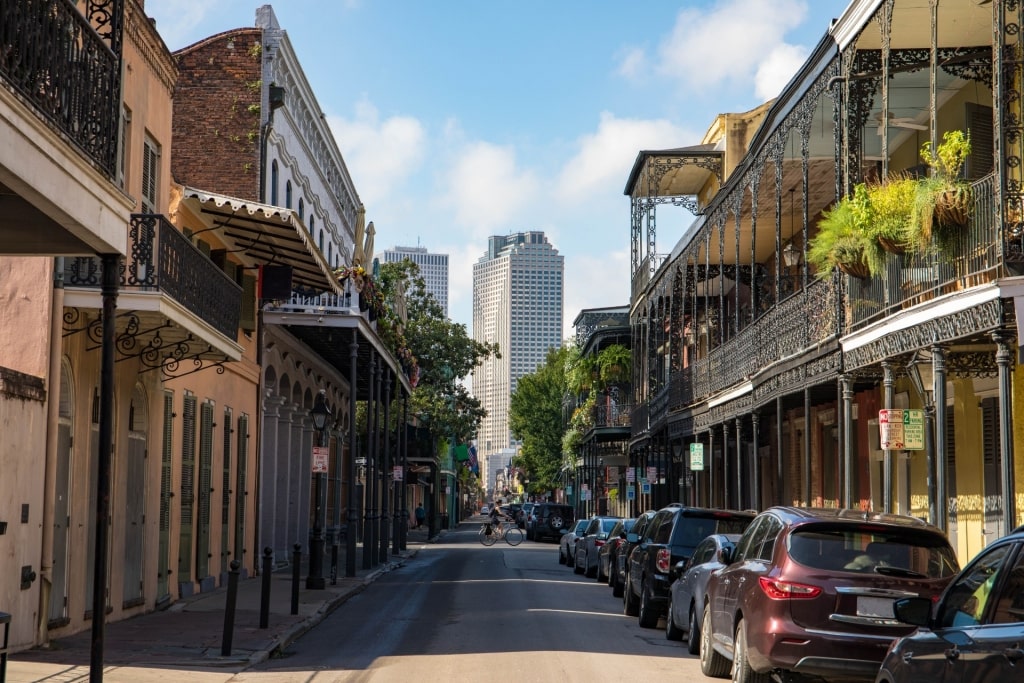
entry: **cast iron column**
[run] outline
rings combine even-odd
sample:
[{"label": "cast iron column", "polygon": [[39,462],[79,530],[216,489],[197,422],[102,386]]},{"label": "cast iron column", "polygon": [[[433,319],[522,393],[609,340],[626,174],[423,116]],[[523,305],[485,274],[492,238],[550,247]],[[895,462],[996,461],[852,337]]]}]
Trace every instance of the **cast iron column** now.
[{"label": "cast iron column", "polygon": [[852,385],[852,377],[848,374],[842,374],[840,378],[842,393],[842,402],[843,416],[842,423],[844,479],[843,507],[852,509],[854,497],[854,459],[852,437],[852,424],[853,418],[852,413],[854,395]]},{"label": "cast iron column", "polygon": [[934,433],[935,453],[934,463],[936,507],[935,525],[945,531],[947,527],[946,523],[948,503],[946,480],[946,471],[947,451],[945,434],[946,414],[946,386],[945,353],[944,349],[937,345],[932,346],[935,419]]},{"label": "cast iron column", "polygon": [[760,510],[762,505],[761,500],[762,499],[760,467],[758,447],[759,437],[759,412],[755,410],[751,412],[752,426],[753,455],[752,472],[751,508]]},{"label": "cast iron column", "polygon": [[349,439],[348,480],[346,485],[347,505],[346,534],[346,577],[356,577],[356,563],[358,524],[356,502],[356,486],[357,470],[355,461],[357,441],[356,426],[358,375],[358,329],[352,328],[352,340],[349,345],[350,362],[349,373],[350,388],[349,403],[349,428],[348,433]]},{"label": "cast iron column", "polygon": [[375,447],[376,442],[375,419],[375,404],[376,400],[374,389],[376,374],[376,352],[371,350],[367,383],[368,387],[367,416],[366,463],[365,468],[366,472],[363,497],[363,504],[365,512],[363,522],[362,569],[368,570],[375,564],[376,548],[374,541],[375,498],[373,491],[376,483],[374,471]]},{"label": "cast iron column", "polygon": [[[893,513],[893,498],[892,491],[894,483],[894,461],[891,450],[887,449],[883,451],[883,481],[882,485],[883,501],[883,511],[888,514]],[[893,408],[894,390],[894,378],[892,365],[887,359],[881,362],[883,370],[883,385],[884,389],[883,408],[889,410]]]},{"label": "cast iron column", "polygon": [[383,396],[384,413],[383,418],[383,436],[384,440],[381,458],[381,506],[379,540],[379,559],[381,563],[386,563],[388,559],[389,537],[389,526],[391,522],[391,517],[389,513],[390,501],[390,491],[392,479],[390,445],[390,407],[392,378],[390,368],[387,368],[384,373]]},{"label": "cast iron column", "polygon": [[998,371],[998,382],[1002,495],[1004,503],[1004,534],[1010,533],[1016,526],[1016,515],[1015,472],[1014,459],[1011,369],[1012,365],[1012,354],[1010,344],[1011,336],[998,330],[991,335],[997,345],[996,360]]}]

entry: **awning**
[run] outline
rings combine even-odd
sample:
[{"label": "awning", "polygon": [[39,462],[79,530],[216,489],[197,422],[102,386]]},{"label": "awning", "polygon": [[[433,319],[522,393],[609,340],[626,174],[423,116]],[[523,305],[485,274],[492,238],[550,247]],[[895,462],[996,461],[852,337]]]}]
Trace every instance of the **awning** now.
[{"label": "awning", "polygon": [[187,187],[182,187],[182,199],[207,225],[210,230],[215,230],[230,251],[250,265],[291,265],[293,287],[304,287],[319,291],[329,290],[341,295],[342,290],[328,263],[314,242],[306,227],[294,211],[287,209]]},{"label": "awning", "polygon": [[[721,166],[724,153],[713,144],[700,144],[687,147],[655,151],[647,150],[639,152],[632,169],[624,191],[624,195],[638,197],[651,196],[664,197],[697,195],[711,175],[721,176]],[[658,179],[658,184],[655,188],[647,186],[652,176]],[[656,167],[660,167],[657,173],[653,173]]]}]

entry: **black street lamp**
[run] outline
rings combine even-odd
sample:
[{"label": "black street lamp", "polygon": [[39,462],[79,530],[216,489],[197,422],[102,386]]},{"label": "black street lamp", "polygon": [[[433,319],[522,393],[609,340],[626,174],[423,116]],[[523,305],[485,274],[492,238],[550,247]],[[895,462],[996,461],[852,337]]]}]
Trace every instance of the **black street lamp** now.
[{"label": "black street lamp", "polygon": [[[309,570],[306,582],[306,589],[324,589],[326,584],[323,574],[324,546],[325,508],[323,498],[323,483],[325,472],[318,465],[314,456],[313,479],[315,500],[313,510],[314,519],[310,534]],[[326,445],[326,433],[332,414],[327,404],[325,390],[320,390],[310,413],[317,436],[316,445],[321,448]]]}]

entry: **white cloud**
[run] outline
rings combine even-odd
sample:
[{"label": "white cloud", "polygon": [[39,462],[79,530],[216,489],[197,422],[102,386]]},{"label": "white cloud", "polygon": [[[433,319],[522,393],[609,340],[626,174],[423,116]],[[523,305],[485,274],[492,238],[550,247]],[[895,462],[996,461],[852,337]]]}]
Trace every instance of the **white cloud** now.
[{"label": "white cloud", "polygon": [[533,171],[518,167],[515,148],[511,146],[500,146],[487,142],[478,141],[468,144],[456,151],[450,168],[445,172],[442,182],[444,187],[442,203],[452,211],[452,219],[457,225],[468,228],[475,236],[487,236],[494,229],[507,230],[513,218],[538,197],[539,183]]},{"label": "white cloud", "polygon": [[804,63],[808,56],[808,50],[801,46],[783,44],[776,47],[764,60],[757,70],[755,77],[755,92],[760,99],[767,100],[777,97],[785,86]]},{"label": "white cloud", "polygon": [[774,53],[786,32],[800,25],[805,19],[807,12],[807,0],[718,0],[708,12],[687,8],[679,12],[672,32],[659,48],[659,72],[687,86],[705,87],[723,83],[744,82],[752,78],[765,57]]},{"label": "white cloud", "polygon": [[630,79],[636,79],[642,76],[646,71],[648,66],[646,52],[641,48],[635,47],[624,50],[619,60],[619,65],[616,70],[616,73]]},{"label": "white cloud", "polygon": [[357,103],[354,119],[329,115],[328,122],[359,195],[370,216],[375,203],[397,193],[396,189],[407,178],[419,170],[426,153],[426,136],[423,125],[414,117],[396,115],[382,120],[376,108],[364,97]]},{"label": "white cloud", "polygon": [[582,136],[578,139],[578,152],[563,165],[556,187],[559,201],[579,201],[589,195],[621,194],[639,151],[645,149],[662,149],[691,144],[694,140],[694,134],[665,120],[620,119],[607,112],[602,112],[597,130]]},{"label": "white cloud", "polygon": [[610,250],[599,255],[587,254],[567,254],[565,259],[563,337],[568,337],[574,334],[573,322],[581,311],[585,309],[625,305],[629,303],[630,284],[629,280],[630,256],[628,248],[620,251]]}]

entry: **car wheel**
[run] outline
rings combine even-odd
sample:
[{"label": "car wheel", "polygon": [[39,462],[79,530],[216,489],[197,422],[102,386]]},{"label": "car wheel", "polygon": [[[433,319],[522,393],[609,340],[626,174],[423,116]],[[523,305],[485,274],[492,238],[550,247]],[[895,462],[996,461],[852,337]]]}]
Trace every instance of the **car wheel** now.
[{"label": "car wheel", "polygon": [[644,628],[656,628],[660,615],[655,608],[651,600],[651,591],[646,581],[641,586],[640,602],[639,606],[638,617],[639,625]]},{"label": "car wheel", "polygon": [[584,574],[584,569],[580,566],[579,561],[579,551],[577,550],[574,554],[573,567],[574,573],[579,574]]},{"label": "car wheel", "polygon": [[613,597],[622,597],[624,591],[623,584],[618,575],[618,571],[613,571],[611,577],[611,582]]},{"label": "car wheel", "polygon": [[711,625],[710,606],[706,606],[704,612],[699,651],[701,670],[706,676],[725,678],[729,672],[730,662],[713,648],[711,640]]},{"label": "car wheel", "polygon": [[606,578],[608,586],[614,588],[615,582],[615,578],[616,570],[615,572],[616,562],[613,557],[609,556],[608,570]]},{"label": "car wheel", "polygon": [[638,602],[631,588],[627,579],[625,583],[623,591],[624,609],[625,616],[637,616],[639,612]]},{"label": "car wheel", "polygon": [[769,673],[757,673],[752,670],[749,664],[745,624],[742,618],[737,625],[734,643],[734,656],[732,664],[732,683],[770,683]]},{"label": "car wheel", "polygon": [[683,632],[676,624],[673,615],[673,603],[670,595],[666,617],[666,627],[665,631],[667,640],[678,641],[682,639]]},{"label": "car wheel", "polygon": [[557,532],[563,528],[564,524],[563,518],[559,515],[552,515],[549,519],[548,523],[550,527]]},{"label": "car wheel", "polygon": [[695,606],[691,604],[688,617],[689,625],[687,643],[687,649],[690,654],[698,654],[700,647],[700,628],[697,623],[696,610]]},{"label": "car wheel", "polygon": [[607,582],[607,576],[603,569],[603,564],[599,555],[597,565],[596,578],[598,583]]},{"label": "car wheel", "polygon": [[561,545],[559,548],[558,555],[558,563],[562,565],[566,564],[567,562],[565,555],[562,551]]},{"label": "car wheel", "polygon": [[589,578],[595,578],[598,570],[596,566],[592,568],[590,564],[589,558],[589,554],[584,555],[586,559],[585,570],[585,576]]}]

